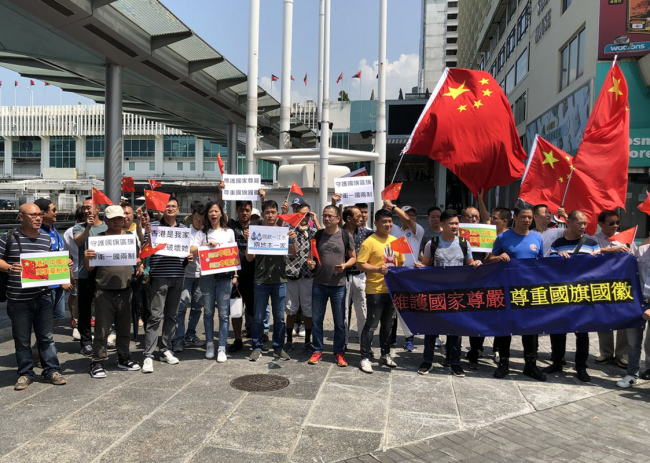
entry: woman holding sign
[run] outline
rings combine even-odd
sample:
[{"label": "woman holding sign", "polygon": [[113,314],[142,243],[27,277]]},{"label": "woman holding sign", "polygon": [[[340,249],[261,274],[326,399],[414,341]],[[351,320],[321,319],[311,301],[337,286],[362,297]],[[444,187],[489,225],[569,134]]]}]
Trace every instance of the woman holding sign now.
[{"label": "woman holding sign", "polygon": [[[199,285],[203,294],[204,310],[204,325],[207,343],[206,350],[206,359],[213,359],[215,354],[214,347],[214,321],[215,303],[218,309],[219,321],[219,344],[217,356],[217,362],[222,363],[227,361],[226,348],[229,328],[230,296],[233,282],[237,286],[237,271],[231,270],[219,273],[201,274]],[[228,244],[236,245],[235,236],[232,229],[227,228],[227,218],[221,206],[218,202],[209,201],[206,205],[204,219],[204,228],[195,235],[192,242],[191,251],[195,256],[199,258],[199,247],[208,246],[212,248]]]}]

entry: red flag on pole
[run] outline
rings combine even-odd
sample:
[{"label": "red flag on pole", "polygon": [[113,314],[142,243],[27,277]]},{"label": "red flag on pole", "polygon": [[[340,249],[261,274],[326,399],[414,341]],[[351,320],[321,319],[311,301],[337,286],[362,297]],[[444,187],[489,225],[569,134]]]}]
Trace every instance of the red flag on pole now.
[{"label": "red flag on pole", "polygon": [[296,227],[299,225],[303,218],[306,214],[304,213],[292,213],[288,214],[278,214],[278,218],[279,218],[285,222],[288,223],[294,227]]},{"label": "red flag on pole", "polygon": [[154,179],[149,179],[150,188],[153,190],[154,190],[157,188],[162,186],[162,184]]},{"label": "red flag on pole", "polygon": [[522,147],[509,103],[499,85],[488,72],[461,69],[447,69],[443,74],[416,125],[403,153],[426,155],[450,169],[465,183],[476,197],[481,188],[486,192],[493,186],[509,185],[521,177],[525,169],[523,161],[527,157]]},{"label": "red flag on pole", "polygon": [[543,204],[548,205],[552,213],[557,214],[557,209],[562,206],[563,199],[573,170],[573,158],[538,135],[534,141],[522,181],[519,197],[532,205]]},{"label": "red flag on pole", "polygon": [[15,81],[15,86],[18,86],[18,81]]},{"label": "red flag on pole", "polygon": [[390,246],[392,250],[399,253],[405,254],[414,253],[406,237],[405,236],[398,239],[394,240],[390,242]]},{"label": "red flag on pole", "polygon": [[648,197],[645,200],[645,201],[638,205],[637,208],[643,212],[644,212],[649,215],[650,215],[650,193],[647,192]]},{"label": "red flag on pole", "polygon": [[337,85],[343,78],[343,74],[342,72],[336,80]]},{"label": "red flag on pole", "polygon": [[35,84],[34,80],[30,80],[30,86],[34,86]]},{"label": "red flag on pole", "polygon": [[92,202],[96,205],[104,204],[105,205],[113,205],[112,201],[102,192],[99,190],[93,187],[92,190]]},{"label": "red flag on pole", "polygon": [[634,242],[634,240],[638,227],[639,226],[634,227],[622,232],[616,234],[608,238],[609,241],[617,241],[620,243],[630,245]]},{"label": "red flag on pole", "polygon": [[218,165],[222,176],[224,173],[224,164],[219,153],[218,152],[217,157]]},{"label": "red flag on pole", "polygon": [[145,196],[145,200],[146,208],[149,209],[159,211],[164,211],[168,202],[169,202],[171,195],[159,191],[149,190],[144,191]]},{"label": "red flag on pole", "polygon": [[311,250],[312,258],[318,262],[320,266],[321,264],[322,266],[321,262],[317,249],[317,244],[315,239],[311,239]]},{"label": "red flag on pole", "polygon": [[361,71],[359,71],[359,72],[352,76],[352,78],[359,78],[360,80],[361,76]]},{"label": "red flag on pole", "polygon": [[381,200],[388,200],[393,201],[398,199],[403,183],[402,182],[398,183],[393,183],[387,186],[381,193]]},{"label": "red flag on pole", "polygon": [[304,82],[305,87],[307,84],[307,73],[306,73],[303,80]]},{"label": "red flag on pole", "polygon": [[295,79],[291,74],[291,81],[295,81]]},{"label": "red flag on pole", "polygon": [[135,191],[134,181],[133,177],[123,177],[122,180],[122,192],[125,193],[134,193]]},{"label": "red flag on pole", "polygon": [[272,82],[278,81],[279,79],[278,77],[272,74],[271,79]]},{"label": "red flag on pole", "polygon": [[142,259],[146,258],[152,255],[165,248],[167,244],[163,243],[159,244],[154,247],[153,247],[148,243],[146,243],[142,249],[138,257]]},{"label": "red flag on pole", "polygon": [[301,196],[304,196],[302,191],[300,187],[294,182],[293,182],[291,186],[290,193],[295,193]]},{"label": "red flag on pole", "polygon": [[0,81],[0,88],[2,85],[2,81]]},{"label": "red flag on pole", "polygon": [[51,85],[47,82],[44,82],[44,86],[49,86]]}]

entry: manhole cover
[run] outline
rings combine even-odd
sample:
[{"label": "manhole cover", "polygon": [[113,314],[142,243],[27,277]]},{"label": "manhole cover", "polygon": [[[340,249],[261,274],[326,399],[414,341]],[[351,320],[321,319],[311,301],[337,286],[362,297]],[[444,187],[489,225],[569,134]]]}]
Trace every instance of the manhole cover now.
[{"label": "manhole cover", "polygon": [[248,375],[239,377],[232,380],[230,384],[233,388],[244,391],[255,392],[259,392],[279,390],[288,386],[290,382],[287,378],[278,375],[260,374]]}]

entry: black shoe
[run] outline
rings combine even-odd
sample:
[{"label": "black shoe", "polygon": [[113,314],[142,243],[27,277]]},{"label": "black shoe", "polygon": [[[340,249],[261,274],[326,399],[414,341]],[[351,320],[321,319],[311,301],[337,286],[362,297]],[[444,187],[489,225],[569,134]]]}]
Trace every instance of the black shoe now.
[{"label": "black shoe", "polygon": [[650,368],[648,368],[640,375],[640,379],[646,380],[650,380]]},{"label": "black shoe", "polygon": [[262,342],[269,342],[269,338],[268,333],[265,332],[262,337]]},{"label": "black shoe", "polygon": [[83,356],[90,357],[93,355],[93,349],[91,345],[87,345],[83,346],[80,352]]},{"label": "black shoe", "polygon": [[523,372],[523,374],[530,377],[535,380],[543,382],[547,380],[546,376],[538,367],[535,360],[532,362],[526,362]]},{"label": "black shoe", "polygon": [[139,364],[134,361],[130,359],[126,359],[122,360],[118,360],[118,364],[117,365],[118,369],[124,370],[127,371],[139,371],[141,368]]},{"label": "black shoe", "polygon": [[291,351],[293,347],[293,346],[292,342],[285,342],[284,347],[284,351],[287,352]]},{"label": "black shoe", "polygon": [[563,365],[560,363],[553,362],[552,364],[544,369],[544,373],[549,374],[558,373],[563,371]]},{"label": "black shoe", "polygon": [[102,363],[98,362],[96,363],[92,363],[90,367],[90,374],[92,378],[106,378],[106,373],[102,364]]},{"label": "black shoe", "polygon": [[233,353],[238,351],[242,349],[243,347],[243,341],[240,339],[235,339],[235,340],[228,348],[228,352]]},{"label": "black shoe", "polygon": [[579,380],[583,382],[590,382],[591,379],[589,375],[586,370],[587,369],[580,368],[582,369],[577,369],[577,371],[576,375]]},{"label": "black shoe", "polygon": [[460,365],[451,365],[450,367],[450,371],[454,376],[463,377],[465,376],[465,373],[463,369]]},{"label": "black shoe", "polygon": [[466,357],[469,363],[477,364],[478,363],[479,353],[478,351],[471,350],[467,352]]},{"label": "black shoe", "polygon": [[251,329],[247,328],[243,330],[242,337],[244,338],[251,338]]},{"label": "black shoe", "polygon": [[306,342],[304,345],[304,347],[307,351],[312,353],[315,352],[315,349],[312,343],[310,342]]},{"label": "black shoe", "polygon": [[262,352],[266,352],[265,353],[270,351],[270,347],[266,344],[263,343],[261,348]]},{"label": "black shoe", "polygon": [[432,363],[428,362],[422,362],[417,371],[418,373],[419,374],[424,375],[428,374],[432,367]]},{"label": "black shoe", "polygon": [[505,376],[509,375],[509,358],[504,358],[500,359],[498,367],[494,373],[494,377],[500,379],[504,378]]}]

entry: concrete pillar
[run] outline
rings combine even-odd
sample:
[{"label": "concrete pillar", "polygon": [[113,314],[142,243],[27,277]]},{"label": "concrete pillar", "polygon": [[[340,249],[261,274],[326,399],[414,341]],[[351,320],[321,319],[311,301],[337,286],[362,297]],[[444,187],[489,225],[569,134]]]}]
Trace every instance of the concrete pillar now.
[{"label": "concrete pillar", "polygon": [[195,144],[195,172],[190,172],[189,177],[202,177],[204,173],[204,140],[197,137]]},{"label": "concrete pillar", "polygon": [[[292,44],[293,8],[293,0],[283,0],[283,22],[282,45],[282,65],[280,124],[279,149],[288,149],[289,138],[291,105],[290,97],[291,89],[291,66]],[[281,161],[281,165],[286,165],[290,162],[287,157],[283,156]]]},{"label": "concrete pillar", "polygon": [[41,136],[41,173],[43,173],[44,169],[50,168],[50,136]]},{"label": "concrete pillar", "polygon": [[4,155],[4,173],[5,177],[13,177],[13,169],[12,148],[12,144],[13,140],[12,137],[4,137],[5,142],[4,144],[5,148]]},{"label": "concrete pillar", "polygon": [[378,98],[376,128],[376,151],[378,154],[378,158],[375,162],[376,166],[374,180],[375,211],[382,207],[381,192],[386,186],[385,172],[386,168],[386,71],[386,46],[387,24],[387,0],[380,0],[379,29],[378,66]]},{"label": "concrete pillar", "polygon": [[154,174],[156,178],[162,177],[164,170],[164,136],[160,135],[155,135],[155,167]]},{"label": "concrete pillar", "polygon": [[257,146],[258,112],[258,103],[257,99],[258,83],[259,33],[260,0],[250,0],[249,19],[249,41],[247,95],[246,130],[246,152],[247,174],[255,174],[257,169],[254,154]]},{"label": "concrete pillar", "polygon": [[109,64],[106,69],[105,108],[105,146],[104,169],[104,192],[111,200],[115,204],[119,204],[121,196],[121,184],[123,168],[122,101],[122,76],[123,68],[121,65]]},{"label": "concrete pillar", "polygon": [[442,210],[446,210],[446,181],[447,169],[442,165],[436,162],[435,179],[436,199],[436,203]]},{"label": "concrete pillar", "polygon": [[86,173],[86,136],[79,136],[75,138],[75,164],[77,171],[78,175]]}]

